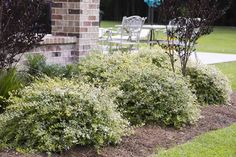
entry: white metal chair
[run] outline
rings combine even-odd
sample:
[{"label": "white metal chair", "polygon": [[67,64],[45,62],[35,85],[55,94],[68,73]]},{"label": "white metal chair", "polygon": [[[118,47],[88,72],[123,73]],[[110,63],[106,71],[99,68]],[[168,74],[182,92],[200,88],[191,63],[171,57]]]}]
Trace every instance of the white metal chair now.
[{"label": "white metal chair", "polygon": [[109,47],[107,44],[108,41],[111,35],[110,36],[112,28],[99,28],[99,41],[100,47],[102,51],[106,51],[110,48]]},{"label": "white metal chair", "polygon": [[193,43],[195,42],[194,40],[197,35],[199,35],[200,31],[200,27],[199,25],[201,21],[201,19],[199,18],[191,18],[179,17],[170,21],[166,28],[167,38],[168,36],[169,40],[165,40],[159,41],[159,44],[167,45],[175,47],[176,46],[183,46],[186,44],[185,41],[182,41],[186,38],[189,39],[188,44],[194,46]]},{"label": "white metal chair", "polygon": [[167,38],[169,39],[159,41],[159,44],[162,48],[167,49],[171,49],[179,52],[178,56],[182,56],[181,50],[183,53],[184,51],[183,50],[185,49],[186,45],[190,45],[191,46],[194,53],[197,64],[199,62],[196,51],[195,50],[195,45],[196,41],[195,40],[199,38],[195,38],[200,35],[201,32],[200,31],[201,18],[191,18],[179,17],[170,21],[166,28]]},{"label": "white metal chair", "polygon": [[[175,32],[175,35],[177,38],[181,36],[183,34],[181,34],[184,30],[184,33],[187,31],[189,31],[189,34],[192,36],[189,38],[194,38],[200,31],[200,27],[199,25],[201,21],[201,18],[191,18],[179,17],[177,18],[176,18],[170,21],[167,27],[167,33],[173,31],[171,32]],[[183,27],[183,25],[187,27],[183,28],[185,29],[180,31],[176,30],[177,29],[182,25]],[[190,28],[191,28],[193,29],[190,30],[186,30]],[[188,27],[191,25],[193,27]]]},{"label": "white metal chair", "polygon": [[140,41],[145,41],[145,42],[150,40],[151,30],[149,29],[142,29],[140,33]]},{"label": "white metal chair", "polygon": [[138,47],[140,38],[140,34],[142,30],[143,25],[146,19],[139,16],[131,16],[129,17],[123,17],[122,24],[120,28],[115,32],[113,31],[110,36],[108,42],[110,43],[110,47],[112,47],[112,45],[115,45],[115,48],[119,50],[124,48],[124,46],[129,46],[127,47],[130,51],[133,47],[133,46],[137,46],[138,49]]}]

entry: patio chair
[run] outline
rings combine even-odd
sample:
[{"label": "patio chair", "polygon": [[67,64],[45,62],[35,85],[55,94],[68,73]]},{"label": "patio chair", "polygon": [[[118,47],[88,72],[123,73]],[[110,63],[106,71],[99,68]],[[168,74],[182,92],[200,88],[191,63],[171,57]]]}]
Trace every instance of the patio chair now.
[{"label": "patio chair", "polygon": [[146,42],[150,40],[151,30],[152,29],[142,29],[140,33],[140,41],[142,41]]},{"label": "patio chair", "polygon": [[[183,17],[179,17],[170,21],[166,28],[166,32],[167,34],[168,40],[161,40],[159,41],[159,45],[163,45],[160,47],[166,47],[167,45],[173,49],[180,49],[184,47],[186,43],[184,42],[186,41],[182,41],[181,38],[184,40],[185,36],[186,37],[190,39],[188,44],[192,45],[194,50],[195,48],[193,44],[194,40],[194,39],[199,33],[200,32],[200,28],[199,23],[200,25],[201,19],[199,18],[191,18],[193,19]],[[197,62],[198,62],[197,55],[195,51],[195,57]],[[188,27],[191,26],[193,27]],[[190,30],[187,30],[188,29]]]},{"label": "patio chair", "polygon": [[[194,38],[197,33],[199,33],[200,29],[199,23],[201,22],[201,18],[191,18],[180,17],[176,18],[170,21],[167,27],[167,33],[173,31],[171,32],[175,32],[175,35],[177,38],[182,36],[181,31],[175,29],[178,29],[182,24],[182,26],[186,25],[187,27],[192,26],[193,29],[189,30],[189,32],[191,36],[191,38]],[[186,27],[184,27],[183,30],[184,32],[188,31]]]},{"label": "patio chair", "polygon": [[111,35],[110,36],[112,28],[99,28],[99,39],[100,47],[102,51],[107,51],[109,46],[107,44],[108,41]]},{"label": "patio chair", "polygon": [[137,50],[139,46],[140,35],[142,28],[143,25],[146,19],[139,16],[131,16],[129,17],[123,17],[122,24],[120,28],[115,32],[111,32],[111,36],[110,36],[108,41],[110,44],[110,48],[112,48],[112,45],[115,45],[115,49],[119,50],[125,48],[124,46],[129,46],[127,47],[130,51],[135,46],[137,46]]}]

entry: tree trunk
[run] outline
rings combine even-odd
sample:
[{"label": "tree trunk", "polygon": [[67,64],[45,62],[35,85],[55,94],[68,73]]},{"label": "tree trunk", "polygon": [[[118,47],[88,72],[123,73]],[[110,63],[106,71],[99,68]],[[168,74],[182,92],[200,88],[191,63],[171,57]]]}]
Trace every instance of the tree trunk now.
[{"label": "tree trunk", "polygon": [[0,41],[2,41],[2,36],[3,28],[1,27],[3,27],[2,23],[3,17],[3,4],[2,0],[0,0]]}]

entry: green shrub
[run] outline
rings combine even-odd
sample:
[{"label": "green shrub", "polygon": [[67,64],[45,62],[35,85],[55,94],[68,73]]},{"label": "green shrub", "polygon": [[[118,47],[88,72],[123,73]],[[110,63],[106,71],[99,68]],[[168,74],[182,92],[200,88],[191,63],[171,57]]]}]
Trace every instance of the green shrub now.
[{"label": "green shrub", "polygon": [[127,65],[147,63],[152,64],[158,67],[166,69],[171,69],[167,56],[165,54],[157,52],[155,49],[151,50],[147,49],[141,49],[139,53],[122,53],[118,52],[111,54],[113,55],[109,55],[98,53],[93,53],[88,56],[84,59],[80,61],[80,64],[78,64],[77,71],[79,71],[81,75],[86,77],[86,80],[87,78],[89,82],[95,82],[106,83],[108,78],[112,77],[113,73],[117,71],[124,66]]},{"label": "green shrub", "polygon": [[144,48],[140,50],[140,52],[136,54],[136,58],[141,58],[141,61],[145,61],[147,63],[151,63],[156,66],[160,68],[162,68],[172,70],[169,60],[169,58],[167,54],[162,51],[163,50],[157,47],[152,48],[154,49],[146,49]]},{"label": "green shrub", "polygon": [[134,124],[154,122],[164,123],[166,125],[173,125],[178,127],[186,123],[191,123],[197,120],[199,115],[199,112],[195,97],[189,88],[188,80],[181,76],[170,71],[165,55],[157,53],[150,53],[148,51],[134,54],[122,53],[117,53],[110,55],[93,54],[84,60],[81,61],[79,67],[80,74],[90,82],[94,82],[98,84],[113,86],[118,87],[123,91],[123,95],[116,98],[119,104],[119,109],[128,120]]},{"label": "green shrub", "polygon": [[65,66],[62,66],[58,64],[53,64],[51,65],[46,65],[44,69],[42,70],[42,74],[49,76],[47,77],[51,77],[54,78],[52,77],[68,78],[73,78],[71,77],[77,73],[78,72],[74,70],[74,66],[73,64],[69,64]]},{"label": "green shrub", "polygon": [[167,125],[171,125],[175,127],[180,127],[184,124],[188,124],[193,123],[199,118],[199,111],[195,95],[194,96],[189,88],[188,80],[185,79],[180,75],[175,74],[171,71],[159,68],[157,68],[152,65],[142,65],[129,65],[125,67],[121,70],[115,73],[114,76],[109,82],[113,85],[118,85],[123,92],[123,95],[117,97],[120,110],[126,118],[128,118],[130,122],[134,124],[155,122],[160,123]]},{"label": "green shrub", "polygon": [[197,98],[198,98],[198,102],[203,105],[211,105],[228,104],[230,100],[230,96],[231,90],[230,84],[226,76],[225,76],[218,70],[212,66],[205,66],[201,65],[197,66],[187,67],[187,74],[190,78],[190,82],[192,87],[196,92]]},{"label": "green shrub", "polygon": [[50,65],[46,64],[46,59],[43,55],[39,54],[30,55],[32,54],[28,55],[27,56],[27,60],[26,64],[27,74],[28,74],[32,77],[36,77],[46,75],[49,77],[56,77],[67,78],[71,78],[73,74],[74,75],[78,73],[79,72],[74,69],[75,64],[74,66],[73,64],[64,66],[58,64],[54,64]]},{"label": "green shrub", "polygon": [[4,112],[5,109],[7,105],[6,99],[7,100],[9,96],[9,92],[19,89],[21,87],[22,83],[21,79],[19,78],[17,74],[16,69],[11,69],[7,70],[0,70],[0,113]]},{"label": "green shrub", "polygon": [[111,88],[107,89],[96,88],[91,85],[85,84],[81,82],[77,83],[76,81],[63,79],[48,79],[39,80],[26,87],[15,95],[10,96],[11,105],[9,106],[4,114],[0,115],[0,139],[2,148],[16,148],[17,150],[30,151],[35,151],[52,152],[66,150],[75,145],[93,145],[97,147],[107,144],[120,142],[122,136],[127,133],[128,122],[120,117],[120,113],[116,111],[116,106],[113,102],[114,98],[113,94],[119,94],[116,90]]},{"label": "green shrub", "polygon": [[26,56],[26,59],[27,73],[33,76],[37,76],[41,75],[41,74],[43,70],[46,66],[46,59],[43,55],[39,54],[33,54],[35,55],[30,54]]}]

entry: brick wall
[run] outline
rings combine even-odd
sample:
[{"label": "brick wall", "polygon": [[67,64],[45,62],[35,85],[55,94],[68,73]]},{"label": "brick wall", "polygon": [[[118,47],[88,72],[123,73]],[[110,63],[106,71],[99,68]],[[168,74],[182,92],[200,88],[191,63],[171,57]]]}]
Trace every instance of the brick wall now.
[{"label": "brick wall", "polygon": [[100,0],[52,0],[52,34],[56,36],[73,36],[77,37],[76,50],[80,57],[85,55],[92,49],[96,46],[98,37],[99,14],[99,8]]},{"label": "brick wall", "polygon": [[[48,64],[58,64],[65,65],[79,59],[79,57],[82,57],[89,53],[92,49],[97,47],[98,34],[99,16],[99,8],[100,0],[51,0],[52,12],[51,18],[52,20],[52,35],[46,35],[41,43],[39,47],[32,49],[29,53],[38,53],[43,54],[46,58]],[[23,56],[20,63],[22,65],[25,61],[25,57]]]},{"label": "brick wall", "polygon": [[[78,59],[77,43],[77,39],[76,37],[62,36],[58,36],[46,35],[43,39],[43,40],[44,41],[40,42],[40,46],[34,48],[29,52],[26,53],[26,55],[30,53],[31,54],[41,54],[45,56],[46,58],[47,64],[55,64],[66,65],[73,62]],[[25,54],[19,63],[19,65],[24,65],[26,60]]]}]

